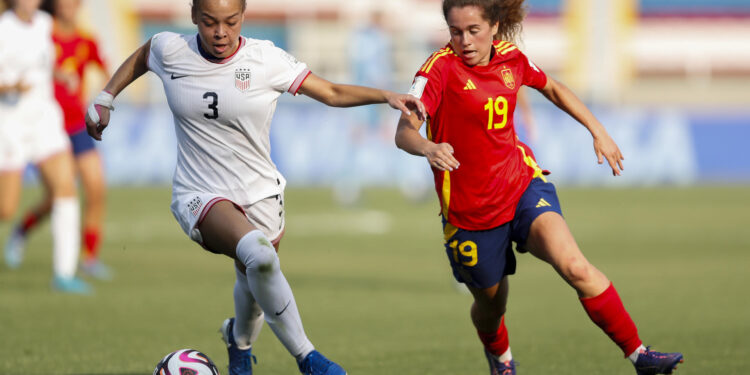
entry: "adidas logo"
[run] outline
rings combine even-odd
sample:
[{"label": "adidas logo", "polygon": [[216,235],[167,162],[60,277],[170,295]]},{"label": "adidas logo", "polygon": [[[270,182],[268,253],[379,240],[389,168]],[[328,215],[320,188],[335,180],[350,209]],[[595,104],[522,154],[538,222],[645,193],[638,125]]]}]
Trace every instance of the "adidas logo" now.
[{"label": "adidas logo", "polygon": [[466,86],[462,89],[467,90],[473,90],[477,88],[473,82],[469,79],[466,84]]},{"label": "adidas logo", "polygon": [[541,198],[535,208],[546,207],[552,206],[543,198]]}]

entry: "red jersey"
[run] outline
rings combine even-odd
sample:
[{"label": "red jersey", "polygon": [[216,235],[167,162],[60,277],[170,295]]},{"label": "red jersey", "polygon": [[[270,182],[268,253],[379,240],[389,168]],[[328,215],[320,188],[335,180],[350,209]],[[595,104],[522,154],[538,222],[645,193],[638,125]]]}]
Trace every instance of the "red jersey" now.
[{"label": "red jersey", "polygon": [[99,53],[98,47],[95,41],[79,31],[69,35],[63,35],[54,30],[52,37],[56,51],[56,68],[66,73],[72,73],[77,75],[79,79],[79,87],[71,92],[63,82],[55,81],[55,97],[64,113],[65,123],[65,128],[68,134],[72,134],[85,128],[85,119],[83,91],[84,86],[83,77],[85,67],[92,62],[105,71],[105,65]]},{"label": "red jersey", "polygon": [[454,149],[454,155],[461,167],[451,172],[433,169],[436,190],[441,202],[442,212],[447,221],[457,227],[469,230],[484,230],[496,227],[512,220],[518,201],[533,177],[540,177],[542,173],[528,147],[519,140],[514,129],[513,116],[518,91],[522,84],[541,90],[547,83],[547,76],[510,42],[495,41],[492,56],[487,66],[467,66],[449,45],[431,55],[416,75],[412,92],[419,94],[428,111],[427,136],[434,143],[449,143]]}]

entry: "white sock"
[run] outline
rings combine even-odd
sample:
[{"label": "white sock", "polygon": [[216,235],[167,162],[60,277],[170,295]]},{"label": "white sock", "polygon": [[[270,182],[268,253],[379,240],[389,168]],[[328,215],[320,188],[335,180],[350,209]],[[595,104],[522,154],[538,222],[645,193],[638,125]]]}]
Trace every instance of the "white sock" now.
[{"label": "white sock", "polygon": [[245,235],[238,243],[236,251],[238,259],[247,267],[246,272],[249,287],[253,296],[264,312],[265,319],[277,337],[290,353],[298,359],[302,358],[315,348],[306,336],[292,291],[280,268],[279,259],[273,246],[263,233],[258,230],[253,230]]},{"label": "white sock", "polygon": [[499,361],[504,363],[512,360],[512,355],[511,351],[509,347],[504,353],[498,356],[488,352],[487,354],[492,356],[494,357]]},{"label": "white sock", "polygon": [[512,360],[512,356],[510,347],[508,347],[508,348],[503,354],[498,357],[499,361],[504,363]]},{"label": "white sock", "polygon": [[51,212],[51,224],[53,243],[53,269],[55,276],[63,278],[70,278],[75,276],[80,250],[80,211],[77,198],[72,197],[54,199]]},{"label": "white sock", "polygon": [[236,281],[233,294],[234,298],[235,314],[235,322],[233,328],[233,335],[238,348],[242,350],[249,349],[257,339],[263,325],[263,312],[260,306],[253,297],[248,284],[246,276],[238,269],[234,267],[236,274]]},{"label": "white sock", "polygon": [[645,346],[641,344],[635,351],[628,356],[628,357],[633,364],[635,364],[637,360],[639,354],[644,352],[647,350]]}]

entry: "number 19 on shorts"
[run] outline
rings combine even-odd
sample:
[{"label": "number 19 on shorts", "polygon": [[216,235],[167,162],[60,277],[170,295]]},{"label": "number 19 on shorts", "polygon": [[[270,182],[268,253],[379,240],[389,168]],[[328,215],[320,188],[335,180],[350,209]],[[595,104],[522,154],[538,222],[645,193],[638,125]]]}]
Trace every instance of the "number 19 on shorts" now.
[{"label": "number 19 on shorts", "polygon": [[[459,244],[459,240],[453,240],[449,245],[453,252],[453,258],[456,263],[460,263],[467,267],[471,267],[477,264],[478,260],[477,244],[472,241],[464,241]],[[458,258],[460,253],[461,259]]]}]

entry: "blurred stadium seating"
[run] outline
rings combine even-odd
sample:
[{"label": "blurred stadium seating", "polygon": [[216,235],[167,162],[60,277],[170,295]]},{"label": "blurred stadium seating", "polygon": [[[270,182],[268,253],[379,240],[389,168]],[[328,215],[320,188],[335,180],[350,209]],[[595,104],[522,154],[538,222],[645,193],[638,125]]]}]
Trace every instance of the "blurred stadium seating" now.
[{"label": "blurred stadium seating", "polygon": [[[541,136],[533,146],[542,165],[552,170],[556,183],[583,185],[627,185],[750,182],[750,164],[740,142],[750,136],[750,95],[746,94],[750,78],[750,2],[743,0],[527,0],[530,12],[520,46],[542,68],[574,89],[591,107],[617,139],[626,156],[626,177],[614,181],[602,167],[596,167],[587,134],[540,96],[531,97]],[[249,0],[244,35],[271,40],[307,63],[319,75],[337,82],[355,82],[357,68],[351,57],[356,33],[376,14],[382,15],[381,28],[390,38],[392,64],[383,68],[387,88],[405,92],[415,71],[429,54],[448,40],[439,0]],[[391,140],[398,113],[380,111],[373,126],[370,116],[356,110],[331,109],[305,98],[281,97],[272,131],[273,157],[293,185],[333,185],[344,176],[364,185],[430,185],[430,177],[425,162],[397,151]],[[163,145],[174,143],[170,116],[158,81],[152,76],[130,89],[117,101],[118,111],[102,147],[111,183],[169,183],[174,161],[174,149]],[[188,0],[116,0],[107,2],[88,0],[85,24],[96,30],[114,67],[152,34],[165,30],[192,33]]]}]

